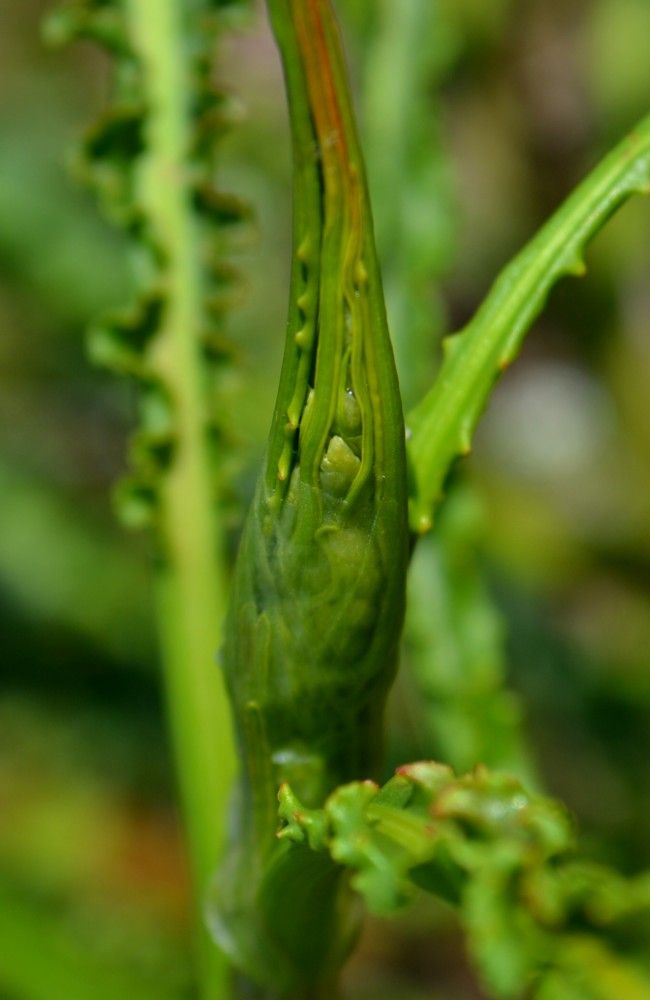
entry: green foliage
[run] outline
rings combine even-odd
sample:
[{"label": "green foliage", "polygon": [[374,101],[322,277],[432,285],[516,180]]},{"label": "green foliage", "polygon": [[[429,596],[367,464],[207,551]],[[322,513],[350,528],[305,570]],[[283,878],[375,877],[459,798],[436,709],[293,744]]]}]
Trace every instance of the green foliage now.
[{"label": "green foliage", "polygon": [[[310,754],[287,754],[279,741],[282,764],[298,768],[298,787],[306,789],[306,797],[283,786],[280,812],[288,824],[282,835],[300,844],[295,860],[296,872],[304,862],[304,848],[327,849],[333,860],[359,872],[352,881],[373,909],[388,913],[408,897],[410,876],[460,906],[474,956],[489,987],[500,997],[516,997],[540,976],[539,991],[552,982],[570,990],[572,977],[590,981],[589,989],[600,989],[601,977],[592,978],[590,963],[575,955],[599,953],[600,945],[574,940],[569,927],[577,909],[589,914],[598,906],[584,890],[584,883],[615,886],[623,910],[647,905],[645,881],[639,894],[616,876],[566,861],[573,846],[570,825],[558,806],[540,798],[530,798],[516,779],[484,772],[457,782],[448,768],[414,767],[416,790],[429,795],[418,802],[408,767],[381,792],[370,782],[338,788],[321,811],[312,807],[324,786],[315,779]],[[551,283],[574,266],[578,251],[621,201],[647,184],[647,144],[640,139],[631,155],[625,147],[609,159],[540,236],[495,288],[494,298],[509,303],[511,312],[499,310],[499,364],[501,368],[536,314]],[[510,717],[514,710],[500,690],[499,666],[484,660],[485,636],[481,631],[473,648],[474,623],[483,598],[475,586],[465,589],[466,562],[461,555],[461,577],[453,578],[453,547],[446,545],[442,578],[453,596],[462,625],[450,618],[453,637],[465,636],[463,676],[471,686],[461,690],[459,712],[472,714],[468,699],[474,683],[479,710],[484,714],[486,694],[495,702],[487,747],[465,749],[466,756],[510,758],[525,771],[523,751],[514,744],[509,751],[494,736],[503,732],[508,740],[515,731]],[[478,345],[471,341],[472,358],[453,370],[443,367],[439,381],[454,407],[450,422],[459,421],[467,435],[480,410],[477,393],[472,394],[474,410],[466,404]],[[285,384],[281,389],[265,484],[270,490],[277,464],[282,482],[288,476],[282,457],[290,454],[279,432],[291,410],[300,363],[292,343],[285,366]],[[249,686],[233,699],[257,716],[243,745],[245,758],[254,747],[273,762],[273,744],[264,748],[270,729],[259,691]],[[265,552],[263,527],[270,524],[268,497],[258,518],[262,530],[239,558],[252,574],[245,589],[235,593],[235,607],[246,606],[258,580],[258,615],[261,610],[259,582],[266,574],[254,571],[254,551]],[[259,757],[249,769],[251,786],[242,795],[254,803],[256,782],[260,790],[281,780],[281,768],[265,769]],[[258,632],[260,639],[245,643],[246,661],[258,664],[268,658],[274,627],[269,618]],[[420,427],[436,427],[430,395],[421,405],[410,452],[418,458],[429,444]],[[287,703],[288,732],[299,731],[298,705],[309,720],[309,699],[302,696]],[[281,674],[263,670],[267,692],[281,691],[281,677],[290,677],[290,659],[286,654]],[[637,973],[603,950],[612,975],[634,983]],[[298,661],[318,663],[318,639],[314,636]],[[296,631],[298,614],[304,624],[314,618],[293,604],[290,635]],[[241,926],[265,896],[264,891],[238,913]],[[281,935],[270,916],[278,909],[271,904],[264,921],[278,942]],[[280,858],[282,872],[291,871],[291,858],[276,848],[270,857]],[[305,748],[318,747],[319,729],[306,732]],[[475,338],[483,351],[489,340],[487,321]],[[453,442],[440,467],[444,476],[458,442]],[[294,118],[301,98],[291,89],[291,64],[288,69]],[[232,634],[235,643],[250,631],[240,623]],[[275,569],[267,583],[276,588],[284,576]],[[238,870],[255,854],[246,845]],[[310,196],[298,188],[298,203],[303,209]],[[254,970],[255,943],[248,942],[252,953],[245,963]],[[459,717],[451,717],[451,728],[460,739]],[[285,589],[296,595],[304,591],[302,584]],[[464,826],[479,834],[474,845]],[[242,660],[235,674],[238,680],[246,669]],[[482,311],[491,318],[491,298]],[[483,380],[486,395],[494,378]],[[429,654],[440,665],[439,650]],[[336,390],[337,380],[330,380],[330,391]],[[292,10],[299,26],[302,14]],[[257,833],[256,847],[265,842]],[[538,295],[530,296],[531,281]]]},{"label": "green foliage", "polygon": [[434,507],[441,499],[443,484],[453,460],[470,452],[473,432],[497,377],[513,362],[528,329],[541,310],[550,289],[565,274],[585,274],[583,255],[587,244],[622,203],[636,193],[647,193],[650,188],[650,119],[646,118],[603,160],[496,280],[492,289],[466,329],[444,341],[444,362],[432,388],[406,419],[409,430],[409,455],[413,479],[411,506],[411,528],[423,534],[431,528]]},{"label": "green foliage", "polygon": [[404,766],[382,789],[371,782],[357,782],[337,789],[319,811],[306,808],[286,784],[280,791],[281,838],[329,853],[334,861],[352,871],[352,884],[373,911],[387,916],[410,900],[418,886],[458,907],[472,957],[491,996],[507,1000],[524,996],[593,998],[646,997],[650,983],[633,957],[619,956],[608,944],[608,937],[624,927],[627,918],[650,911],[650,873],[628,879],[606,868],[576,859],[573,825],[564,808],[556,801],[528,793],[518,779],[481,768],[459,778],[444,764],[421,763]]},{"label": "green foliage", "polygon": [[[559,805],[527,792],[517,780],[529,771],[517,700],[505,689],[501,621],[491,606],[475,556],[480,534],[473,504],[462,491],[452,495],[433,536],[417,544],[406,642],[431,750],[463,771],[477,761],[516,771],[517,779],[480,769],[459,780],[442,765],[407,765],[383,790],[369,782],[341,783],[377,775],[383,706],[395,669],[409,543],[402,410],[390,351],[365,182],[336,32],[327,0],[268,0],[285,65],[294,139],[295,205],[291,298],[284,364],[269,445],[238,558],[224,658],[239,740],[242,776],[234,807],[232,849],[218,876],[211,925],[236,966],[275,997],[331,996],[359,923],[349,879],[375,912],[396,912],[420,885],[457,907],[481,978],[494,997],[591,1000],[645,997],[649,991],[626,922],[648,911],[648,878],[629,879],[575,858],[572,825]],[[140,426],[133,445],[134,477],[120,492],[125,520],[155,526],[159,618],[175,743],[199,905],[220,846],[232,763],[222,690],[213,665],[227,589],[221,518],[227,485],[228,399],[224,381],[232,360],[223,326],[239,277],[224,261],[231,232],[249,217],[248,208],[215,188],[216,142],[230,126],[230,97],[212,85],[211,46],[216,33],[247,13],[244,1],[92,0],[67,4],[49,23],[52,38],[89,37],[113,54],[115,105],[87,135],[80,169],[132,243],[139,296],[132,307],[99,323],[89,341],[92,356],[140,383]],[[403,389],[409,406],[431,379],[433,344],[442,318],[430,278],[444,269],[452,239],[444,154],[425,88],[438,85],[466,27],[473,47],[498,34],[508,4],[499,2],[488,15],[480,5],[354,1],[347,12],[361,33],[370,32],[365,107],[388,289]],[[563,274],[581,271],[583,247],[623,199],[648,187],[650,128],[647,119],[632,138],[609,156],[505,272],[464,332],[447,341],[440,377],[409,418],[413,532],[426,531],[452,461],[466,449],[498,372],[512,359],[551,286]],[[45,950],[69,994],[94,962],[60,957],[57,938],[44,938]],[[226,990],[224,965],[207,944],[201,990],[220,1000]],[[44,980],[18,961],[13,986],[39,996]],[[20,910],[13,929],[21,948],[30,936],[30,914]],[[148,985],[116,976],[117,990],[147,995]],[[276,790],[282,782],[283,837],[276,839]],[[78,614],[84,630],[101,635],[96,616]]]},{"label": "green foliage", "polygon": [[478,762],[516,774],[530,786],[533,771],[521,726],[522,708],[515,694],[505,688],[506,660],[504,623],[494,605],[483,577],[479,551],[485,523],[479,500],[467,487],[455,487],[440,514],[437,530],[418,544],[410,567],[404,654],[418,694],[425,744],[436,759],[444,760],[461,774]]},{"label": "green foliage", "polygon": [[[230,96],[212,82],[211,46],[219,27],[219,12],[231,4],[196,3],[183,13],[152,8],[150,24],[146,6],[121,0],[110,3],[92,0],[70,0],[51,15],[46,24],[46,38],[55,44],[83,38],[98,42],[112,55],[113,103],[87,132],[75,164],[78,175],[94,189],[109,217],[131,235],[140,290],[137,300],[129,307],[109,315],[93,327],[89,340],[90,358],[140,382],[140,424],[131,448],[135,475],[119,489],[120,510],[127,524],[139,527],[157,519],[160,479],[182,442],[183,399],[174,381],[172,337],[164,338],[178,323],[181,276],[189,302],[183,309],[183,320],[190,323],[196,364],[201,365],[199,403],[203,408],[201,433],[216,443],[223,439],[225,408],[219,404],[220,373],[230,362],[231,350],[223,334],[223,315],[229,304],[237,274],[223,262],[225,234],[248,217],[247,206],[215,189],[214,175],[218,144],[231,124]],[[166,31],[174,33],[173,45],[192,49],[188,59],[171,52],[165,65]],[[179,180],[172,199],[164,195],[171,169]]]},{"label": "green foliage", "polygon": [[[430,835],[416,843],[412,820],[399,810],[404,786],[393,783],[385,791],[391,819],[413,853],[386,857],[360,826],[377,789],[368,783],[331,790],[348,775],[371,775],[375,769],[381,710],[400,625],[405,530],[399,521],[401,490],[399,400],[388,349],[366,196],[358,187],[363,174],[330,5],[298,2],[269,4],[283,58],[294,140],[294,254],[287,345],[267,457],[239,552],[224,657],[243,766],[232,851],[217,881],[212,927],[236,965],[276,997],[330,989],[349,939],[345,880],[323,861],[311,860],[307,848],[329,847],[332,860],[362,869],[354,883],[376,909],[391,910],[401,901],[410,870],[452,902],[460,903],[475,957],[489,986],[501,997],[516,997],[548,963],[560,974],[573,938],[563,935],[574,890],[573,869],[549,940],[526,907],[528,889],[571,847],[568,824],[557,806],[527,796],[516,778],[483,772],[454,786],[450,797],[471,821],[484,825],[489,848],[433,842]],[[455,455],[465,447],[497,372],[509,363],[555,279],[582,269],[583,247],[620,203],[647,187],[649,126],[646,122],[594,172],[498,281],[466,333],[446,342],[446,359],[432,390],[412,413],[409,447],[414,489],[412,527],[422,532],[430,526],[429,509]],[[440,739],[460,762],[489,758],[527,772],[514,703],[503,691],[499,641],[480,586],[467,570],[467,525],[443,543],[440,576],[451,597],[447,604],[434,597],[462,663],[449,668],[456,705],[444,687],[444,659],[426,631],[428,663],[420,677]],[[285,781],[294,789],[283,793],[283,815],[296,818],[285,837],[301,843],[293,853],[275,842],[274,792]],[[431,793],[454,781],[450,771],[432,771],[421,778]],[[324,814],[314,809],[329,792],[328,809],[340,824],[330,838]],[[432,850],[444,855],[443,867],[427,868]],[[431,801],[419,824],[428,835]],[[313,885],[321,885],[319,908],[313,909]],[[384,548],[390,535],[394,565]]]}]

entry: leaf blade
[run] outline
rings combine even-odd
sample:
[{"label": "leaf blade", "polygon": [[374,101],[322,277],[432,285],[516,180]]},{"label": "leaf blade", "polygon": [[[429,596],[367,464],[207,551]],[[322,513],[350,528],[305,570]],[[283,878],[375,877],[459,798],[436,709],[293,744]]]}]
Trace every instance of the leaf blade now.
[{"label": "leaf blade", "polygon": [[633,194],[650,192],[650,115],[639,123],[593,170],[498,277],[467,327],[445,339],[443,364],[433,386],[407,416],[408,452],[411,474],[410,525],[417,534],[426,533],[432,526],[435,507],[441,498],[445,477],[455,459],[470,452],[473,432],[496,381],[516,357],[525,336],[542,309],[553,285],[565,275],[583,275],[586,269],[583,258],[585,248],[612,215]]}]

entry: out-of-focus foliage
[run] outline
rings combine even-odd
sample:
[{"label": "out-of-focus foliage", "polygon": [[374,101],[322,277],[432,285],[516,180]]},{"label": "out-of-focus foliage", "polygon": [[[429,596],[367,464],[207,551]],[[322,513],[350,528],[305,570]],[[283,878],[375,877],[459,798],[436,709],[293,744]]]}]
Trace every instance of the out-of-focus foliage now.
[{"label": "out-of-focus foliage", "polygon": [[[86,363],[83,328],[104,310],[128,301],[131,282],[123,241],[100,222],[93,201],[69,176],[65,162],[75,140],[106,102],[106,62],[90,45],[54,55],[42,46],[40,24],[49,4],[25,0],[3,9],[0,37],[0,454],[0,615],[3,643],[0,713],[0,938],[0,993],[14,998],[182,996],[189,992],[186,962],[189,902],[171,803],[171,782],[160,715],[145,545],[116,528],[108,496],[124,468],[125,434],[135,420],[130,390]],[[631,876],[650,863],[650,672],[650,335],[650,208],[637,200],[604,231],[589,253],[589,278],[558,287],[518,363],[501,383],[479,433],[474,456],[459,471],[479,494],[483,512],[474,545],[504,626],[509,683],[525,707],[526,727],[545,786],[574,812],[592,860],[615,864]],[[439,135],[452,199],[442,207],[425,198],[412,206],[426,267],[438,265],[425,233],[439,234],[443,211],[454,237],[445,246],[443,299],[418,271],[418,314],[432,304],[432,338],[465,322],[497,271],[602,153],[647,110],[650,81],[647,0],[530,0],[526,3],[439,0],[440,51],[418,103],[418,162],[426,167],[429,135]],[[258,234],[240,247],[236,262],[247,284],[231,323],[241,384],[233,393],[241,458],[240,510],[248,498],[265,437],[278,373],[288,284],[289,238],[289,148],[278,60],[263,20],[256,31],[229,38],[220,76],[237,96],[240,120],[223,149],[222,185],[257,206]],[[397,925],[371,922],[347,979],[351,997],[462,1000],[485,996],[468,971],[450,911],[423,904]],[[394,698],[388,738],[393,763],[433,754],[421,700],[407,675]],[[382,3],[359,0],[339,4],[364,114],[365,61]],[[366,139],[373,183],[373,129],[368,110]],[[390,246],[379,247],[389,270]],[[391,66],[375,69],[390,82]]]},{"label": "out-of-focus foliage", "polygon": [[613,1000],[618,996],[641,1000],[650,992],[650,981],[638,960],[613,953],[604,934],[625,936],[627,918],[650,913],[650,872],[629,880],[604,867],[573,859],[574,837],[569,816],[556,801],[528,794],[518,780],[480,768],[458,779],[449,767],[431,762],[399,767],[397,775],[381,789],[369,780],[339,787],[320,810],[306,809],[286,784],[280,790],[281,837],[297,844],[307,843],[315,851],[325,851],[353,872],[352,883],[374,912],[390,914],[406,902],[415,884],[459,907],[472,956],[490,996],[508,1000],[525,996]]}]

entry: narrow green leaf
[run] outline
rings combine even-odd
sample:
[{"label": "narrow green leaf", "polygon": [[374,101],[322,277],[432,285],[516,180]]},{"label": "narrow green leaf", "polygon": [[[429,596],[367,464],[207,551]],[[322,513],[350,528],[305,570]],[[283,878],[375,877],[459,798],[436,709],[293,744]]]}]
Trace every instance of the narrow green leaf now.
[{"label": "narrow green leaf", "polygon": [[412,530],[422,534],[431,528],[435,509],[441,498],[444,481],[454,460],[470,451],[473,432],[496,380],[515,358],[525,335],[542,308],[551,287],[563,276],[585,274],[583,255],[587,245],[618,207],[634,194],[650,192],[650,116],[642,121],[588,176],[514,260],[504,269],[468,326],[445,341],[444,361],[432,388],[407,417],[408,451],[411,474],[410,522]]}]

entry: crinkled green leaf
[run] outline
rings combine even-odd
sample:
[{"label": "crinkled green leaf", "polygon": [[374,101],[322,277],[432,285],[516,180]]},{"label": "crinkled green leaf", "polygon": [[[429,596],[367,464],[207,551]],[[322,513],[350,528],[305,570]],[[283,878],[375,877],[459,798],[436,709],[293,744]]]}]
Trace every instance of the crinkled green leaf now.
[{"label": "crinkled green leaf", "polygon": [[[606,932],[624,918],[650,914],[650,875],[626,878],[604,867],[576,860],[574,827],[564,807],[552,799],[528,793],[517,778],[480,768],[460,778],[444,765],[424,762],[403,767],[382,789],[365,781],[335,789],[322,810],[305,810],[289,787],[281,790],[281,837],[324,851],[351,872],[352,884],[372,911],[389,916],[411,898],[417,885],[456,904],[468,938],[469,951],[491,995],[508,1000],[530,995],[545,1000],[559,996],[619,1000],[613,984],[630,984],[631,996],[649,996],[650,984],[633,958],[622,958],[608,944]],[[582,927],[582,937],[576,937],[574,927]],[[599,971],[590,963],[593,956]]]}]

